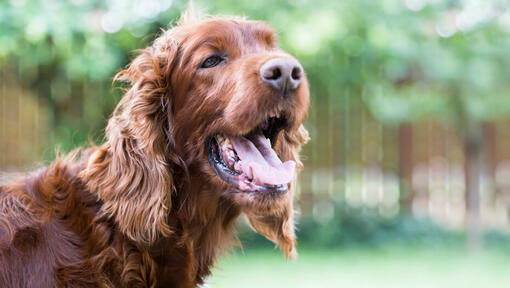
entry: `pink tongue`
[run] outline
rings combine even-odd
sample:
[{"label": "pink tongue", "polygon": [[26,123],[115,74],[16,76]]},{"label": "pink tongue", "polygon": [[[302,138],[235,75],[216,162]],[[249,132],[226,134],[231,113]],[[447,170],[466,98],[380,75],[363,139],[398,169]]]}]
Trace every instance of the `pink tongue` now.
[{"label": "pink tongue", "polygon": [[276,153],[272,148],[268,140],[262,135],[257,135],[250,137],[251,141],[244,137],[229,137],[241,161],[241,167],[244,173],[258,185],[266,184],[275,185],[287,184],[294,180],[295,174],[295,161],[287,161],[283,164]]}]

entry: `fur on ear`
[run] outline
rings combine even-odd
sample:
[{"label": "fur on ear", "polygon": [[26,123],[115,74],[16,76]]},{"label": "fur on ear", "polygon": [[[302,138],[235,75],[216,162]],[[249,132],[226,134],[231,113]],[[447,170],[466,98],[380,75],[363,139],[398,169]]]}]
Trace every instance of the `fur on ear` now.
[{"label": "fur on ear", "polygon": [[258,233],[262,235],[277,245],[285,253],[286,257],[294,260],[297,258],[296,243],[296,239],[294,229],[294,221],[292,197],[289,197],[288,202],[282,212],[275,215],[259,215],[247,212],[248,219],[252,228]]},{"label": "fur on ear", "polygon": [[108,123],[106,130],[107,142],[101,146],[90,156],[86,169],[83,170],[82,175],[90,190],[95,192],[103,202],[102,213],[114,218],[120,230],[132,240],[143,243],[151,243],[160,235],[167,236],[172,232],[167,224],[167,216],[171,208],[171,197],[174,187],[171,171],[178,156],[172,153],[174,145],[172,134],[172,118],[170,105],[171,99],[169,81],[173,60],[177,51],[177,46],[171,39],[168,30],[156,40],[152,46],[145,49],[134,59],[127,69],[120,71],[113,80],[130,83],[130,87],[120,101]]},{"label": "fur on ear", "polygon": [[[289,192],[284,206],[282,210],[274,215],[258,215],[251,213],[247,213],[250,224],[253,229],[279,246],[282,251],[284,251],[287,257],[294,260],[297,256],[296,248],[296,239],[295,234],[293,200],[296,181],[289,186]],[[281,141],[277,144],[277,148],[282,159],[295,160],[298,171],[302,169],[303,165],[299,158],[299,154],[302,144],[304,144],[310,139],[307,131],[302,124],[296,131],[290,132],[285,132]]]}]

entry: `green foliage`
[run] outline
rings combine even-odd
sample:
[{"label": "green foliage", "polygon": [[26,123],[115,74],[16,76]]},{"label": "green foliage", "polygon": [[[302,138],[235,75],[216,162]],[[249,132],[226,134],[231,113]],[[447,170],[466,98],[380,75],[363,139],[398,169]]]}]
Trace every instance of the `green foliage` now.
[{"label": "green foliage", "polygon": [[[458,122],[466,118],[482,121],[509,115],[510,111],[510,60],[509,47],[510,13],[506,1],[373,1],[369,0],[351,1],[275,1],[222,0],[213,2],[196,1],[211,14],[234,14],[267,21],[276,28],[282,47],[298,57],[302,62],[311,81],[313,113],[329,106],[346,106],[348,97],[362,97],[375,116],[390,123],[395,123],[429,117],[440,117]],[[83,144],[90,132],[101,130],[118,97],[112,98],[111,80],[116,71],[127,64],[134,54],[130,51],[146,46],[159,33],[159,29],[168,27],[185,7],[186,1],[174,3],[170,0],[152,1],[91,1],[12,0],[0,2],[0,67],[18,76],[16,80],[33,90],[48,106],[52,116],[50,146],[61,142],[67,148]],[[94,135],[94,139],[101,139],[101,135]]]},{"label": "green foliage", "polygon": [[[453,231],[442,228],[428,219],[419,219],[404,213],[394,218],[384,218],[379,216],[377,212],[369,209],[352,208],[344,204],[336,204],[334,218],[326,222],[320,222],[309,216],[299,220],[297,235],[300,247],[319,249],[345,249],[358,247],[362,249],[371,248],[404,247],[464,247],[466,235],[464,231]],[[499,249],[503,251],[510,251],[510,236],[499,231],[490,230],[484,233],[484,242],[487,249]],[[250,231],[246,227],[242,226],[241,240],[245,248],[271,247],[273,244],[263,237]]]},{"label": "green foliage", "polygon": [[316,247],[325,247],[330,248],[346,246],[369,246],[376,247],[392,245],[414,245],[431,246],[440,244],[455,243],[461,239],[460,236],[442,229],[428,220],[420,220],[407,215],[402,215],[390,219],[381,217],[373,211],[351,208],[345,205],[339,205],[336,210],[334,218],[327,223],[318,223],[312,219],[304,219],[300,225],[300,232],[299,237],[302,242],[308,243]]},{"label": "green foliage", "polygon": [[[299,220],[297,236],[300,246],[311,247],[318,247],[327,249],[338,248],[342,249],[352,247],[370,247],[374,248],[388,246],[435,246],[460,244],[464,238],[464,234],[445,230],[428,220],[417,219],[406,214],[402,214],[394,218],[382,218],[375,211],[368,209],[353,208],[343,204],[336,204],[334,218],[326,222],[319,222],[309,216]],[[248,248],[271,245],[265,239],[253,233],[244,231],[242,240]],[[490,236],[495,239],[507,237],[495,232]]]},{"label": "green foliage", "polygon": [[[15,0],[0,2],[0,40],[2,44],[0,48],[0,64],[8,59],[17,60],[22,68],[34,68],[41,65],[55,64],[58,71],[68,78],[81,81],[88,79],[95,81],[104,81],[112,78],[112,74],[126,63],[128,52],[132,50],[148,44],[146,36],[150,36],[161,27],[165,27],[169,24],[168,20],[176,17],[178,10],[167,10],[171,1],[158,1],[161,10],[148,11],[149,15],[143,14],[147,7],[140,12],[138,6],[143,5],[135,1],[126,1],[122,3],[111,1],[51,1],[35,0],[29,2],[25,0]],[[162,20],[164,24],[157,21]]]},{"label": "green foliage", "polygon": [[[121,95],[121,91],[112,88],[112,77],[134,57],[134,50],[145,46],[180,13],[181,7],[174,5],[173,9],[167,9],[172,1],[157,1],[153,6],[134,1],[89,1],[13,0],[0,2],[0,68],[4,73],[1,79],[3,86],[16,85],[29,89],[43,106],[50,122],[43,126],[48,128],[45,147],[60,147],[60,150],[68,151],[76,147],[86,145],[89,141],[102,142],[102,131],[110,114]],[[54,148],[44,149],[44,159],[54,159]]]}]

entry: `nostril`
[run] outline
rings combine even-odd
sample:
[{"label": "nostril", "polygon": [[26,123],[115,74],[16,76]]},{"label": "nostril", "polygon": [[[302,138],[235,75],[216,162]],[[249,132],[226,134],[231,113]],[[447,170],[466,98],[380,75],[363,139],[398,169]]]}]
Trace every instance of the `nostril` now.
[{"label": "nostril", "polygon": [[279,79],[282,75],[281,69],[278,67],[272,67],[272,69],[267,69],[264,74],[263,77],[267,80],[275,80]]},{"label": "nostril", "polygon": [[302,75],[302,71],[300,67],[294,67],[291,72],[291,76],[293,80],[300,80]]},{"label": "nostril", "polygon": [[302,66],[294,58],[281,57],[283,58],[273,58],[263,64],[260,68],[260,79],[269,86],[282,94],[286,97],[292,93],[300,86],[302,81],[305,78]]}]

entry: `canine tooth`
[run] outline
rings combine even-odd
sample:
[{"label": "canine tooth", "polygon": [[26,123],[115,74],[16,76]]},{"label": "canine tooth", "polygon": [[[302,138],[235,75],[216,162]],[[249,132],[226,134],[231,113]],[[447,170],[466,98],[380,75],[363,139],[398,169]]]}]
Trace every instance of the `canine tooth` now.
[{"label": "canine tooth", "polygon": [[229,139],[227,138],[224,143],[224,147],[230,150],[234,149],[233,148],[233,146]]}]

